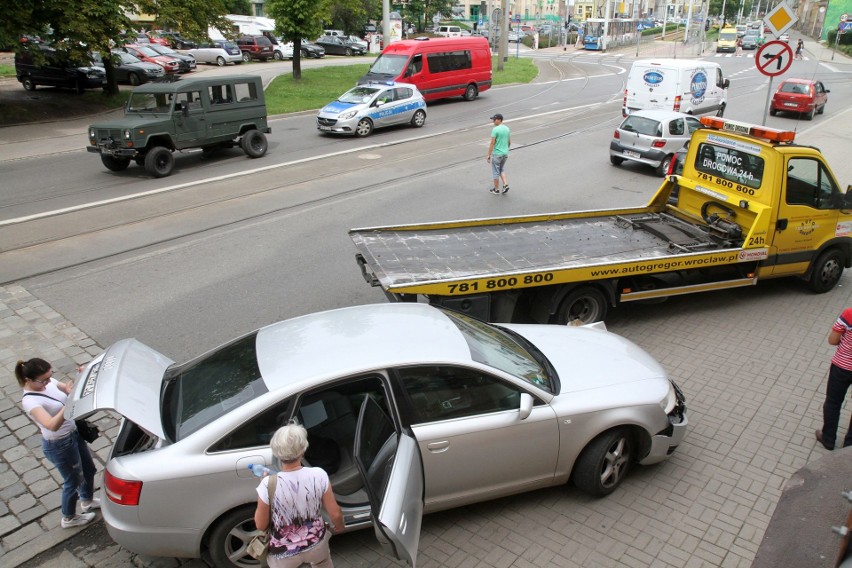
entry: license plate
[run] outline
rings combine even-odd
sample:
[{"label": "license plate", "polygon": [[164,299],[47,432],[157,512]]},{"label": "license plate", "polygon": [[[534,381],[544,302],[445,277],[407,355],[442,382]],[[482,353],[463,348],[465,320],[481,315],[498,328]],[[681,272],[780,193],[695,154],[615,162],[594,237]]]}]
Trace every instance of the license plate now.
[{"label": "license plate", "polygon": [[318,129],[322,131],[331,131],[331,127],[327,126],[319,126]]},{"label": "license plate", "polygon": [[633,158],[640,158],[640,154],[637,152],[625,150],[624,149],[623,153],[625,156]]},{"label": "license plate", "polygon": [[796,107],[798,106],[797,103],[793,103],[787,102],[789,103],[784,103],[784,106],[789,107]]}]

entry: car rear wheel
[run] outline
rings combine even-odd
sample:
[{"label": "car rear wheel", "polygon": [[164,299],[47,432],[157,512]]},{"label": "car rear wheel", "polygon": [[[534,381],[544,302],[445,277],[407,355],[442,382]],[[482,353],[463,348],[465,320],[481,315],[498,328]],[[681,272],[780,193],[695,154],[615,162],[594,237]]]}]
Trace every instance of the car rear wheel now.
[{"label": "car rear wheel", "polygon": [[216,59],[216,64],[221,67],[226,65],[226,61],[224,57],[220,56],[219,55]]},{"label": "car rear wheel", "polygon": [[778,112],[776,109],[772,108],[770,108],[770,115],[772,116],[776,116]]},{"label": "car rear wheel", "polygon": [[463,98],[467,101],[473,101],[478,95],[478,89],[476,85],[470,83],[466,89]]},{"label": "car rear wheel", "polygon": [[140,84],[141,80],[138,74],[133,72],[132,72],[128,74],[128,81],[131,86],[136,86]]},{"label": "car rear wheel", "polygon": [[561,302],[556,314],[556,324],[568,324],[575,320],[580,320],[583,325],[604,320],[607,312],[607,304],[606,299],[600,290],[591,286],[581,286],[571,291]]},{"label": "car rear wheel", "polygon": [[620,166],[624,161],[624,159],[613,155],[610,156],[610,161],[612,165],[616,166]]},{"label": "car rear wheel", "polygon": [[30,91],[35,91],[36,89],[36,84],[32,79],[31,77],[26,77],[22,80],[22,84],[25,90]]},{"label": "car rear wheel", "polygon": [[246,549],[250,541],[258,532],[254,523],[254,513],[256,506],[252,505],[239,508],[225,515],[219,520],[210,534],[208,546],[213,565],[222,568],[240,568],[259,567],[260,563],[247,554]]},{"label": "car rear wheel", "polygon": [[722,104],[719,109],[717,113],[718,118],[719,117],[723,117],[726,106],[725,104]]},{"label": "car rear wheel", "polygon": [[574,484],[583,491],[592,495],[600,497],[610,494],[618,487],[626,476],[632,460],[633,442],[626,429],[621,428],[606,432],[593,440],[582,452],[575,465],[573,476]]},{"label": "car rear wheel", "polygon": [[101,155],[102,162],[106,168],[112,171],[116,172],[125,170],[129,166],[130,162],[130,158],[119,158],[107,155]]},{"label": "car rear wheel", "polygon": [[367,118],[362,118],[356,126],[355,131],[355,135],[359,137],[364,137],[368,136],[372,133],[373,129],[373,123]]},{"label": "car rear wheel", "polygon": [[426,113],[422,110],[417,110],[412,118],[411,123],[412,127],[418,128],[422,127],[425,123],[426,117]]},{"label": "car rear wheel", "polygon": [[814,109],[811,109],[811,110],[804,114],[804,118],[809,121],[813,119],[814,115]]},{"label": "car rear wheel", "polygon": [[309,56],[307,51],[303,49],[299,51],[302,58],[308,58]]},{"label": "car rear wheel", "polygon": [[251,158],[258,158],[263,156],[267,152],[268,146],[267,140],[264,134],[258,130],[254,129],[246,132],[242,137],[240,143],[241,147],[245,154]]},{"label": "car rear wheel", "polygon": [[172,173],[174,165],[174,157],[171,151],[167,148],[160,146],[156,146],[148,151],[145,157],[145,169],[152,177],[159,178],[168,176]]},{"label": "car rear wheel", "polygon": [[674,155],[668,155],[663,158],[660,164],[656,169],[656,173],[660,176],[664,177],[667,173]]},{"label": "car rear wheel", "polygon": [[243,52],[242,55],[242,60],[245,62],[250,62],[251,60],[251,54],[248,52]]}]

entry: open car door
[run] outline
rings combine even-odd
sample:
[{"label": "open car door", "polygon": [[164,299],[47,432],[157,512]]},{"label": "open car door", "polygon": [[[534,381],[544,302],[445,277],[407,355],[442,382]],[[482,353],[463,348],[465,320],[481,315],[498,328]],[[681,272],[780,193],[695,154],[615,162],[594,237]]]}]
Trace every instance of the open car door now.
[{"label": "open car door", "polygon": [[393,422],[376,400],[366,395],[360,410],[356,431],[354,451],[355,461],[369,497],[373,524],[379,542],[399,559],[415,568],[422,519],[424,496],[424,480],[422,462],[416,441],[409,435],[396,431]]}]

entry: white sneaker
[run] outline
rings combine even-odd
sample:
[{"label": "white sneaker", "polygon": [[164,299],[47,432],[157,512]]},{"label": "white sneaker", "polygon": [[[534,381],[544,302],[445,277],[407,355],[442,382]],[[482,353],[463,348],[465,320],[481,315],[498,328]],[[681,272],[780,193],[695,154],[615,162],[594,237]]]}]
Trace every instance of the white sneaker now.
[{"label": "white sneaker", "polygon": [[87,513],[93,510],[101,508],[101,504],[99,498],[94,498],[87,502],[81,501],[81,508],[83,513]]},{"label": "white sneaker", "polygon": [[71,528],[79,526],[83,526],[89,523],[96,518],[96,514],[92,512],[87,513],[83,513],[70,518],[61,518],[61,528]]}]

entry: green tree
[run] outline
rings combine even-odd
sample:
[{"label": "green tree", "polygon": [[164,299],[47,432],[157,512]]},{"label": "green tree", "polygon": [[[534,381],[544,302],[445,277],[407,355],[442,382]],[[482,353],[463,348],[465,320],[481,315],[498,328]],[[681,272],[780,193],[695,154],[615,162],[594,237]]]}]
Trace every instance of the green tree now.
[{"label": "green tree", "polygon": [[225,7],[227,11],[226,14],[243,15],[253,15],[252,12],[251,6],[248,0],[224,0]]},{"label": "green tree", "polygon": [[181,35],[197,41],[206,41],[208,34],[208,27],[212,26],[221,30],[229,30],[232,24],[225,16],[229,12],[224,0],[138,0],[137,5],[140,13],[145,13],[154,15],[158,24],[164,27],[176,29]]}]

